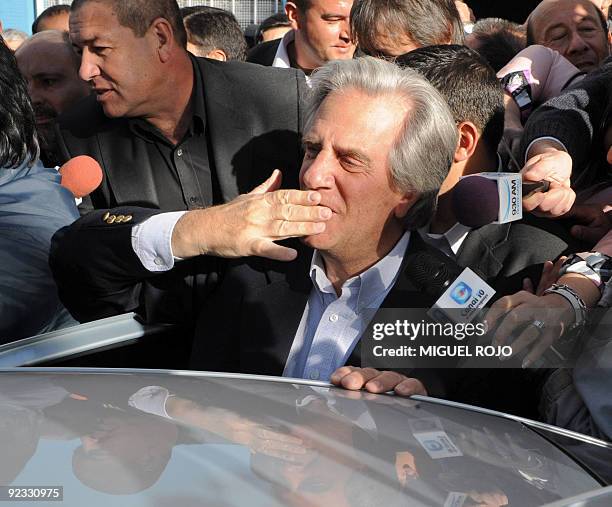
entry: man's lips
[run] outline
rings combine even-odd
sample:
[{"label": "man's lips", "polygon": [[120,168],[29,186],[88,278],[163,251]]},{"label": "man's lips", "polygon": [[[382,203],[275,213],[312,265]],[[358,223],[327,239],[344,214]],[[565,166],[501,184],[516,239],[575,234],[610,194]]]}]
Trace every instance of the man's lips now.
[{"label": "man's lips", "polygon": [[113,91],[112,89],[108,89],[94,88],[93,90],[96,94],[98,102],[99,101],[106,99]]},{"label": "man's lips", "polygon": [[47,124],[53,121],[54,119],[53,117],[49,116],[37,116],[39,115],[35,116],[35,123],[38,125],[42,125]]}]

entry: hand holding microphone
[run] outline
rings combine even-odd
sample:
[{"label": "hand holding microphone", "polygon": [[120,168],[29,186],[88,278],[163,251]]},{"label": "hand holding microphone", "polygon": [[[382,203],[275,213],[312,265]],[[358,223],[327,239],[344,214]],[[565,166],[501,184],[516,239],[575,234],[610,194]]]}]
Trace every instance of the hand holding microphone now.
[{"label": "hand holding microphone", "polygon": [[568,153],[551,145],[547,145],[545,141],[538,141],[530,151],[535,154],[529,158],[521,173],[524,182],[546,181],[550,183],[550,187],[548,191],[534,194],[523,199],[523,208],[541,216],[550,217],[557,217],[566,213],[570,210],[576,198],[576,193],[571,189],[572,159]]}]

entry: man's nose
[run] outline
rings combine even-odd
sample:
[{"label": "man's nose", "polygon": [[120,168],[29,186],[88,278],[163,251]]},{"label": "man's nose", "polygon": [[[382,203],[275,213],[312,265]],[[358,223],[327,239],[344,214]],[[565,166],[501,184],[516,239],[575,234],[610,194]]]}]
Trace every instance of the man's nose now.
[{"label": "man's nose", "polygon": [[302,180],[305,188],[313,189],[330,188],[334,185],[333,165],[328,156],[322,151],[317,154],[315,159],[311,161],[309,165],[302,171]]},{"label": "man's nose", "polygon": [[581,36],[578,31],[573,31],[570,36],[570,40],[567,52],[570,54],[583,52],[589,48],[589,47]]},{"label": "man's nose", "polygon": [[347,19],[342,22],[341,26],[340,35],[339,35],[342,40],[346,42],[350,42],[351,40],[351,36],[350,21]]},{"label": "man's nose", "polygon": [[41,104],[42,100],[40,95],[37,91],[37,87],[31,82],[29,81],[27,84],[27,88],[28,94],[32,103],[32,105],[36,106]]},{"label": "man's nose", "polygon": [[94,59],[94,55],[93,55],[85,48],[81,56],[81,64],[79,70],[79,75],[81,79],[88,82],[100,74],[99,68]]}]

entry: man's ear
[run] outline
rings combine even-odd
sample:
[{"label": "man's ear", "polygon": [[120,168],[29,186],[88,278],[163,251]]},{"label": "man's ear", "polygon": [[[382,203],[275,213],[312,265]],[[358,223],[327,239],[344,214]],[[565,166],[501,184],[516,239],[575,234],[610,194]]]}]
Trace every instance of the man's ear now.
[{"label": "man's ear", "polygon": [[418,199],[418,195],[415,191],[404,195],[394,209],[394,216],[399,219],[404,218],[412,206]]},{"label": "man's ear", "polygon": [[459,138],[457,147],[455,152],[454,159],[454,163],[462,162],[468,160],[474,153],[480,137],[477,127],[471,122],[467,121],[459,124],[458,128],[459,132]]},{"label": "man's ear", "polygon": [[299,29],[299,10],[297,6],[294,2],[288,1],[285,6],[285,12],[291,24],[291,29],[295,30]]},{"label": "man's ear", "polygon": [[227,61],[228,59],[226,54],[222,49],[216,48],[207,53],[206,58],[212,59],[220,61]]},{"label": "man's ear", "polygon": [[155,39],[154,39],[157,46],[157,51],[161,62],[166,63],[171,58],[175,41],[173,29],[169,22],[165,19],[160,17],[153,21],[149,30]]}]

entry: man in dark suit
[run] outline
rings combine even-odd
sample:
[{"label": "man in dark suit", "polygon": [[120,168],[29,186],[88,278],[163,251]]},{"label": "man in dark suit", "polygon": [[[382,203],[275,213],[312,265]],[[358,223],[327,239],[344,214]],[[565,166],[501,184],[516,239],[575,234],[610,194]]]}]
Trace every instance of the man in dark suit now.
[{"label": "man in dark suit", "polygon": [[63,117],[58,124],[63,154],[67,158],[83,154],[93,156],[101,165],[105,174],[102,184],[90,197],[94,209],[124,205],[136,205],[165,210],[181,210],[201,208],[230,200],[260,183],[276,168],[284,169],[286,187],[296,186],[301,155],[299,135],[301,110],[299,98],[304,81],[300,72],[284,72],[238,63],[219,64],[209,60],[192,57],[186,50],[185,29],[175,0],[102,0],[76,0],[72,5],[70,21],[72,43],[81,54],[80,77],[91,84],[95,94]]},{"label": "man in dark suit", "polygon": [[294,0],[286,3],[285,10],[293,29],[279,39],[259,44],[252,49],[247,57],[247,61],[267,66],[301,69],[307,75],[327,62],[333,60],[353,58],[355,47],[351,39],[349,20],[352,0]]}]

